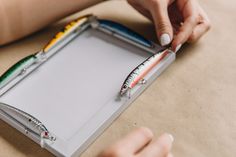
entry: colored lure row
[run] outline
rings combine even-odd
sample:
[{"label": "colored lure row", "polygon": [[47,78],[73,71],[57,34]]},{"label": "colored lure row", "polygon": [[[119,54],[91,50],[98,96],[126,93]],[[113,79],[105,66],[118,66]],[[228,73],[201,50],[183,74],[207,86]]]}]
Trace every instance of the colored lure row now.
[{"label": "colored lure row", "polygon": [[[142,81],[146,74],[166,56],[169,52],[168,50],[164,50],[166,51],[158,52],[152,56],[147,59],[133,70],[128,76],[125,80],[122,86],[120,91],[120,95],[122,96],[137,85],[140,81]],[[111,32],[114,32],[127,39],[131,41],[139,44],[150,49],[153,48],[153,43],[148,40],[124,26],[120,24],[111,21],[105,20],[98,20],[96,21],[99,25],[99,27],[101,27]],[[33,64],[34,64],[38,61],[37,54],[35,54],[26,57],[17,63],[4,73],[0,78],[0,89],[10,82],[16,77],[21,74],[28,68]],[[41,52],[45,53],[49,51],[57,45],[68,36],[71,32],[75,31],[78,27],[86,23],[91,22],[90,19],[96,19],[91,15],[87,15],[69,23],[69,24],[65,26],[63,30],[56,34],[52,40],[45,46]]]}]

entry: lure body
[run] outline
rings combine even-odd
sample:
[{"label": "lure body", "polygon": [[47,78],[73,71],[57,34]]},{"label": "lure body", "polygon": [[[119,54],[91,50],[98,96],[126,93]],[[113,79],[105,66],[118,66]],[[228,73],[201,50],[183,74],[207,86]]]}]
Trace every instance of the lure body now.
[{"label": "lure body", "polygon": [[153,43],[146,39],[144,37],[137,33],[122,25],[108,20],[98,20],[99,22],[100,27],[102,27],[106,29],[111,31],[112,32],[117,32],[122,36],[125,38],[137,43],[138,43],[146,47],[151,48],[153,47]]},{"label": "lure body", "polygon": [[92,15],[88,15],[81,17],[71,22],[64,27],[63,30],[57,33],[52,40],[50,40],[48,44],[43,48],[43,52],[47,52],[49,51],[62,41],[71,33],[73,33],[73,31],[77,31],[76,30],[81,28],[83,24],[87,23],[88,22],[90,17],[92,17]]},{"label": "lure body", "polygon": [[143,79],[158,63],[166,56],[171,52],[169,50],[165,50],[163,51],[153,55],[145,60],[145,61],[135,68],[128,76],[125,80],[122,86],[120,91],[120,95],[122,96],[128,91],[135,87],[141,80],[143,84],[144,82],[145,84],[145,80]]},{"label": "lure body", "polygon": [[6,115],[12,119],[20,125],[25,128],[25,132],[27,133],[30,132],[36,135],[41,139],[40,143],[43,148],[44,145],[44,139],[49,139],[47,140],[55,141],[55,137],[52,136],[47,129],[39,120],[27,113],[23,111],[8,105],[3,103],[0,103],[0,111],[1,111]]},{"label": "lure body", "polygon": [[26,70],[28,68],[37,61],[37,59],[36,55],[30,55],[26,57],[21,60],[14,65],[8,70],[0,77],[0,89],[10,82],[13,79],[24,72],[24,70]]},{"label": "lure body", "polygon": [[6,104],[0,103],[0,110],[5,111],[3,112],[9,115],[11,115],[11,117],[14,118],[12,115],[14,115],[21,118],[18,118],[19,122],[25,125],[27,124],[28,129],[32,130],[35,133],[39,135],[44,131],[44,132],[48,132],[45,126],[38,120],[27,113],[18,109],[13,107]]}]

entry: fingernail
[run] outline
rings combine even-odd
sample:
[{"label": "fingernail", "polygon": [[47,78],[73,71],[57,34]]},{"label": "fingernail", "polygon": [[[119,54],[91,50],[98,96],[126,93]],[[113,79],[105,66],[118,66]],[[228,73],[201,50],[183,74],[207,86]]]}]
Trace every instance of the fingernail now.
[{"label": "fingernail", "polygon": [[175,51],[175,53],[179,51],[182,45],[183,44],[178,44],[180,45],[176,46],[174,53]]},{"label": "fingernail", "polygon": [[160,42],[162,46],[166,46],[166,45],[170,44],[171,40],[169,35],[165,33],[163,34],[162,34],[160,38]]},{"label": "fingernail", "polygon": [[172,143],[174,140],[174,138],[172,134],[169,134],[169,136],[171,140]]}]

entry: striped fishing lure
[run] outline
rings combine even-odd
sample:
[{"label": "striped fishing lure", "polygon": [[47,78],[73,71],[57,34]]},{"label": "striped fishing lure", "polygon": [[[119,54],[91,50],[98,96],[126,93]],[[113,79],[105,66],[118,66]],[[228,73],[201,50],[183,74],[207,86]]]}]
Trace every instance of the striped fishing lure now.
[{"label": "striped fishing lure", "polygon": [[[123,84],[120,91],[120,95],[122,96],[133,88],[139,83],[145,84],[144,83],[146,82],[144,78],[158,63],[170,53],[170,50],[167,49],[165,50],[153,55],[145,60],[144,62],[139,65],[128,75]],[[130,95],[129,96],[130,98]]]}]

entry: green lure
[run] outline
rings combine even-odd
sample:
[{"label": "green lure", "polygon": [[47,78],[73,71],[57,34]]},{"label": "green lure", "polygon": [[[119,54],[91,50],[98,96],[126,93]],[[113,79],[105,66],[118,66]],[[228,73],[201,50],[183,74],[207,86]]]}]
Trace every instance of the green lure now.
[{"label": "green lure", "polygon": [[34,55],[30,55],[24,58],[18,62],[10,68],[1,76],[0,77],[0,89],[6,85],[16,77],[24,72],[24,70],[28,68],[38,60],[35,54]]}]

